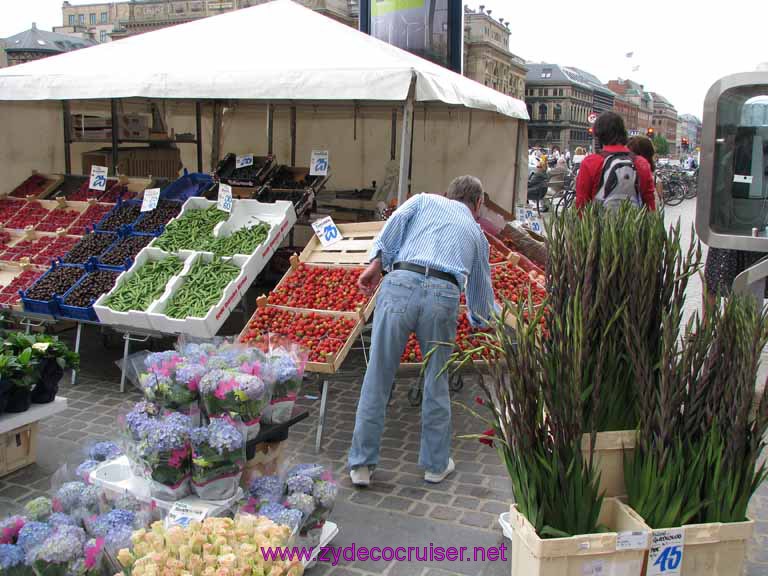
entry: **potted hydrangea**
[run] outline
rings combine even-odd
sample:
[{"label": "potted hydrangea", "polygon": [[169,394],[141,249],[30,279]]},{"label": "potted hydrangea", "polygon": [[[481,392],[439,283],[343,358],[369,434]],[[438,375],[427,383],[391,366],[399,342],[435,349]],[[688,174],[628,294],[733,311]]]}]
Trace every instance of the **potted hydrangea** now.
[{"label": "potted hydrangea", "polygon": [[41,497],[35,498],[27,502],[24,507],[24,513],[29,520],[43,522],[48,521],[53,511],[53,504],[50,498],[42,496]]},{"label": "potted hydrangea", "polygon": [[138,476],[144,475],[144,462],[139,453],[138,448],[155,424],[159,415],[159,408],[152,402],[142,401],[135,404],[127,414],[118,417],[118,426],[120,431],[124,451],[129,460],[133,473]]},{"label": "potted hydrangea", "polygon": [[269,421],[273,423],[283,423],[290,420],[302,384],[304,368],[307,358],[302,358],[286,349],[280,349],[270,354],[270,366],[274,382],[272,396],[269,411]]},{"label": "potted hydrangea", "polygon": [[81,528],[65,525],[58,527],[49,537],[28,556],[28,562],[31,560],[36,576],[68,576],[78,559],[83,557],[86,540],[85,532]]},{"label": "potted hydrangea", "polygon": [[299,534],[301,544],[307,547],[313,547],[318,546],[324,525],[334,506],[338,492],[338,488],[329,471],[320,465],[310,464],[303,464],[290,469],[286,484],[286,490],[288,495],[284,503],[286,507],[302,511],[303,518]]},{"label": "potted hydrangea", "polygon": [[150,481],[150,489],[152,496],[164,500],[172,501],[180,499],[189,494],[189,481],[191,469],[191,453],[190,434],[191,422],[189,417],[179,413],[171,413],[159,420],[152,422],[145,437],[139,445],[139,453],[145,464],[146,473]]},{"label": "potted hydrangea", "polygon": [[261,416],[270,399],[269,390],[262,379],[256,376],[220,369],[213,369],[204,376],[200,383],[200,389],[206,412],[209,417],[223,416],[235,414],[239,417],[246,429],[246,436],[247,440],[254,438],[259,434]]},{"label": "potted hydrangea", "polygon": [[192,457],[192,489],[201,498],[207,500],[223,500],[233,497],[237,492],[245,460],[245,444],[243,435],[237,427],[223,418],[213,418],[207,426],[194,429],[191,434],[193,452]]},{"label": "potted hydrangea", "polygon": [[24,517],[16,515],[12,515],[0,521],[0,544],[16,544],[19,533],[24,526],[27,520]]},{"label": "potted hydrangea", "polygon": [[204,366],[187,361],[184,357],[175,351],[166,351],[147,355],[144,361],[146,372],[140,375],[140,383],[147,399],[156,403],[163,409],[180,411],[191,416],[196,412],[199,382],[206,370]]},{"label": "potted hydrangea", "polygon": [[70,516],[80,523],[82,523],[91,516],[99,512],[100,504],[100,495],[97,488],[86,484],[80,481],[71,481],[63,484],[56,492],[53,499],[53,510],[56,512],[61,512]]},{"label": "potted hydrangea", "polygon": [[21,547],[11,544],[0,544],[0,573],[6,576],[33,576],[33,571],[26,563],[26,557],[24,551]]}]

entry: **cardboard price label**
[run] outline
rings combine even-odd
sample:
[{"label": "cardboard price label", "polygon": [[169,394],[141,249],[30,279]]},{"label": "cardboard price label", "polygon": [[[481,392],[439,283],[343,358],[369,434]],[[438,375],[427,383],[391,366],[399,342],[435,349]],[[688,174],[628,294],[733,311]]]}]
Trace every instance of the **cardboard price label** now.
[{"label": "cardboard price label", "polygon": [[217,208],[228,213],[231,213],[233,203],[232,190],[230,185],[220,183],[219,186]]},{"label": "cardboard price label", "polygon": [[44,342],[37,342],[39,343],[34,343],[32,346],[33,349],[38,350],[45,353],[50,346],[50,343]]},{"label": "cardboard price label", "polygon": [[678,576],[681,574],[684,550],[684,532],[682,528],[659,530],[652,532],[652,536],[651,545],[649,553],[647,576]]},{"label": "cardboard price label", "polygon": [[311,224],[323,247],[329,246],[343,239],[341,232],[340,232],[330,216],[327,216]]},{"label": "cardboard price label", "polygon": [[310,167],[310,176],[325,176],[328,174],[329,166],[329,152],[326,150],[313,150],[311,154]]},{"label": "cardboard price label", "polygon": [[142,212],[146,212],[154,210],[157,206],[159,200],[160,192],[160,188],[154,188],[145,190],[140,211]]},{"label": "cardboard price label", "polygon": [[208,514],[208,509],[191,504],[182,502],[176,502],[171,508],[166,519],[166,527],[177,525],[183,527],[189,526],[191,522],[202,522]]},{"label": "cardboard price label", "polygon": [[102,191],[106,191],[108,169],[107,167],[92,165],[89,186],[90,189]]},{"label": "cardboard price label", "polygon": [[236,156],[236,164],[235,168],[238,169],[254,165],[254,156],[251,154],[248,155]]},{"label": "cardboard price label", "polygon": [[632,531],[628,532],[620,532],[617,534],[616,549],[620,551],[635,550],[644,550],[648,548],[649,533],[641,531]]}]

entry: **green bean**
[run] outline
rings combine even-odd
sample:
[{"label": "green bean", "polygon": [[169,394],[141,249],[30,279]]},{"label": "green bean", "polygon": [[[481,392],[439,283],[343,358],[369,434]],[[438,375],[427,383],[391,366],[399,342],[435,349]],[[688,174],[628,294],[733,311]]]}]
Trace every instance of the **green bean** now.
[{"label": "green bean", "polygon": [[162,234],[152,245],[169,252],[176,252],[180,250],[203,250],[205,246],[211,242],[214,228],[219,223],[228,219],[229,214],[220,210],[215,205],[206,209],[194,210],[189,211],[179,218],[169,223]]},{"label": "green bean", "polygon": [[207,251],[211,251],[218,256],[232,256],[236,254],[248,255],[254,253],[258,248],[267,238],[271,227],[268,223],[261,222],[251,227],[238,229],[228,237],[216,239],[208,246]]},{"label": "green bean", "polygon": [[105,305],[111,309],[120,312],[125,312],[131,310],[144,311],[156,300],[161,296],[169,280],[183,269],[183,262],[174,256],[165,259],[156,261],[150,261],[146,263],[134,273],[105,301]]},{"label": "green bean", "polygon": [[184,283],[172,297],[165,309],[165,315],[170,318],[181,319],[189,317],[204,318],[221,298],[226,286],[238,276],[240,270],[237,266],[219,259],[215,259],[207,264],[201,260],[194,265]]}]

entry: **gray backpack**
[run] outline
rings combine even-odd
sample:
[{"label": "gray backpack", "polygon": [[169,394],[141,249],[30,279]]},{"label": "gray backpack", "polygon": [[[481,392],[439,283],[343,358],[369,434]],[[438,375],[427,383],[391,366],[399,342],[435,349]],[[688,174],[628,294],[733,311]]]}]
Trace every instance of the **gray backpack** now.
[{"label": "gray backpack", "polygon": [[618,152],[605,155],[600,182],[595,200],[604,204],[607,209],[616,210],[623,202],[629,201],[638,206],[643,205],[639,187],[639,180],[634,162],[634,155],[628,152]]}]

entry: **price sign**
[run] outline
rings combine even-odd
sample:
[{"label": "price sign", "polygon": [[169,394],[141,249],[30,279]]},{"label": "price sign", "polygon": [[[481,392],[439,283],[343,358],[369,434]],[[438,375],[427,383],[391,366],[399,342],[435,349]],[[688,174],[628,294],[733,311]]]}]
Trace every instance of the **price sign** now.
[{"label": "price sign", "polygon": [[182,502],[176,502],[171,508],[166,519],[166,527],[177,525],[183,527],[187,527],[192,522],[202,522],[206,517],[208,510],[204,508],[195,505]]},{"label": "price sign", "polygon": [[89,186],[90,189],[102,191],[106,191],[108,168],[106,167],[92,165]]},{"label": "price sign", "polygon": [[217,209],[230,213],[231,213],[232,209],[233,202],[232,191],[231,186],[221,183],[219,185]]},{"label": "price sign", "polygon": [[544,229],[541,219],[537,218],[532,218],[528,220],[530,229],[535,233],[542,234]]},{"label": "price sign", "polygon": [[236,169],[244,168],[245,167],[254,165],[254,158],[252,154],[247,155],[239,156],[236,157]]},{"label": "price sign", "polygon": [[46,352],[50,345],[50,343],[44,342],[39,342],[32,345],[32,349],[38,350],[42,352]]},{"label": "price sign", "polygon": [[343,239],[341,232],[340,232],[330,216],[327,216],[311,224],[322,245],[325,247],[329,246]]},{"label": "price sign", "polygon": [[160,194],[160,188],[154,188],[145,190],[140,211],[145,212],[151,211],[155,209],[158,203]]},{"label": "price sign", "polygon": [[329,151],[313,150],[311,155],[310,168],[310,176],[325,176],[328,174],[329,164]]},{"label": "price sign", "polygon": [[652,540],[649,555],[647,576],[670,576],[674,575],[678,576],[681,574],[684,548],[684,532],[682,528],[660,530],[652,532]]}]

